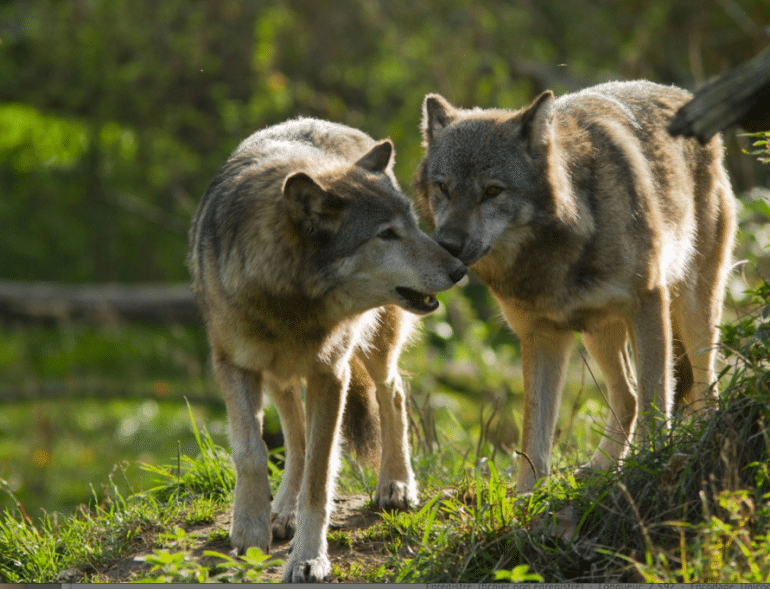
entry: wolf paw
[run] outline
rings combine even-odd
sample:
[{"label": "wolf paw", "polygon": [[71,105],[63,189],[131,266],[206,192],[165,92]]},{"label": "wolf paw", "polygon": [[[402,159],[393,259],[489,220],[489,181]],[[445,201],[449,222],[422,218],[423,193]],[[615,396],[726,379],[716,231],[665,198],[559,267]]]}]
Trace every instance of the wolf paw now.
[{"label": "wolf paw", "polygon": [[296,518],[294,512],[290,512],[286,513],[272,513],[272,532],[273,538],[282,540],[292,538],[294,535],[296,527]]},{"label": "wolf paw", "polygon": [[294,563],[290,561],[287,565],[282,581],[285,583],[296,583],[319,582],[323,581],[329,577],[331,573],[331,564],[327,557],[322,555],[316,558]]},{"label": "wolf paw", "polygon": [[375,502],[382,510],[408,510],[417,503],[417,494],[416,485],[411,485],[398,481],[391,481],[378,487],[375,496]]},{"label": "wolf paw", "polygon": [[231,545],[237,554],[244,554],[248,548],[254,546],[259,548],[263,553],[268,554],[270,550],[271,531],[269,519],[269,515],[256,517],[246,516],[239,516],[234,514],[230,535]]}]

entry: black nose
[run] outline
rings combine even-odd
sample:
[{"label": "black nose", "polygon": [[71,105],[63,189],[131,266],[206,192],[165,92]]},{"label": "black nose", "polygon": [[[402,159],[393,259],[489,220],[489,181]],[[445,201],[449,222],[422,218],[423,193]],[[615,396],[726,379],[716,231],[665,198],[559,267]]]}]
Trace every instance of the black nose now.
[{"label": "black nose", "polygon": [[455,283],[459,282],[467,273],[467,269],[464,264],[460,264],[457,268],[450,273],[450,279]]},{"label": "black nose", "polygon": [[438,240],[439,245],[440,245],[451,255],[456,258],[458,257],[462,250],[464,245],[464,241],[458,236],[450,235]]}]

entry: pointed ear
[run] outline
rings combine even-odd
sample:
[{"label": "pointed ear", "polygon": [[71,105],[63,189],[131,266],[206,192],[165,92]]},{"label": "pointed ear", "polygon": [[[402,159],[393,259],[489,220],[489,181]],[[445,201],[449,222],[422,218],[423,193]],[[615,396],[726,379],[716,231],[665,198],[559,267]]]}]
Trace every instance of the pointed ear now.
[{"label": "pointed ear", "polygon": [[283,194],[289,215],[306,234],[312,236],[328,235],[337,231],[341,223],[343,214],[348,205],[346,201],[328,192],[310,176],[303,172],[297,172],[287,177],[283,186]]},{"label": "pointed ear", "polygon": [[554,93],[550,90],[546,90],[535,99],[523,112],[521,116],[521,124],[522,132],[527,140],[531,151],[536,152],[544,152],[553,141],[554,131],[553,125],[554,109]]},{"label": "pointed ear", "polygon": [[368,152],[357,161],[356,165],[372,173],[383,173],[391,167],[394,161],[394,146],[389,138],[379,142]]},{"label": "pointed ear", "polygon": [[456,109],[447,101],[441,96],[437,94],[428,94],[425,98],[423,104],[423,113],[421,125],[421,129],[423,134],[423,144],[426,146],[438,137],[443,131],[456,117]]}]

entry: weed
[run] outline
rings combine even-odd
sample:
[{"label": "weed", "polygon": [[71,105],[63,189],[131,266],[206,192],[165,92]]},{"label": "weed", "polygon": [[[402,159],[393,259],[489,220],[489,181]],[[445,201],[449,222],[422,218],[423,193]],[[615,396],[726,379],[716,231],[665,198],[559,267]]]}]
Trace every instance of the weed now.
[{"label": "weed", "polygon": [[332,542],[343,548],[351,548],[353,541],[352,536],[349,531],[339,530],[331,530],[328,534],[328,538],[329,542]]},{"label": "weed", "polygon": [[158,549],[143,559],[152,566],[148,574],[139,579],[138,582],[157,583],[223,582],[232,583],[263,583],[262,574],[267,567],[278,565],[280,561],[272,560],[259,549],[254,547],[248,549],[245,555],[237,558],[214,551],[204,551],[203,555],[206,559],[207,564],[191,558],[189,548],[196,542],[196,538],[188,537],[184,530],[177,528],[173,534],[172,543],[183,549],[174,553],[164,549]]}]

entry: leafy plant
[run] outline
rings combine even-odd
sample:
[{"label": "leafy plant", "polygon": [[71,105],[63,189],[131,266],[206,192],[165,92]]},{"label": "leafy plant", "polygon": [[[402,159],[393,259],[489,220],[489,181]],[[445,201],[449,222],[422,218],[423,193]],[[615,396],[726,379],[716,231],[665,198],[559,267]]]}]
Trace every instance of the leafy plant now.
[{"label": "leafy plant", "polygon": [[759,162],[766,164],[770,164],[770,132],[747,133],[744,136],[752,139],[752,148],[749,150],[745,150],[745,152],[756,157]]},{"label": "leafy plant", "polygon": [[178,527],[174,534],[175,541],[181,544],[184,550],[174,552],[164,549],[158,549],[143,559],[152,567],[148,573],[136,581],[143,583],[188,583],[192,582],[263,583],[262,574],[267,567],[281,565],[279,560],[273,559],[255,547],[249,548],[245,554],[237,558],[214,551],[207,550],[202,552],[209,565],[190,558],[189,546],[196,541]]}]

